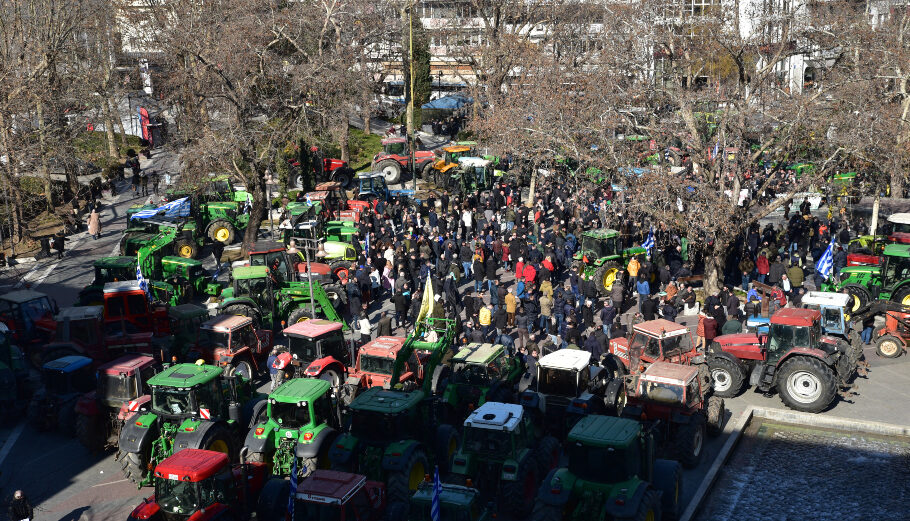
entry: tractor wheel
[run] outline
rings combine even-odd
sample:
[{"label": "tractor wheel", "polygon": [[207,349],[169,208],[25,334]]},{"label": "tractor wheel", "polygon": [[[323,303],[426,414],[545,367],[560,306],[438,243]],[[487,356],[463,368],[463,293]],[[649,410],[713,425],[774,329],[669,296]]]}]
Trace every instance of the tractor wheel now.
[{"label": "tractor wheel", "polygon": [[897,337],[890,335],[884,335],[877,340],[875,344],[876,346],[876,354],[881,357],[890,358],[897,358],[903,353],[903,344]]},{"label": "tractor wheel", "polygon": [[910,287],[905,286],[892,294],[891,301],[895,302],[904,306],[910,306]]},{"label": "tractor wheel", "polygon": [[338,168],[333,172],[332,176],[332,180],[340,183],[342,189],[346,190],[351,186],[355,173],[353,169],[347,166],[343,166]]},{"label": "tractor wheel", "polygon": [[617,278],[617,274],[619,270],[618,265],[612,262],[608,262],[597,269],[594,275],[594,282],[597,289],[602,295],[607,296],[611,294],[612,287]]},{"label": "tractor wheel", "polygon": [[342,310],[344,306],[346,306],[348,302],[347,294],[343,287],[337,284],[327,284],[322,286],[323,289],[336,311]]},{"label": "tractor wheel", "polygon": [[209,226],[207,234],[212,241],[217,241],[225,244],[229,244],[233,243],[235,236],[235,229],[229,222],[222,220],[217,220]]},{"label": "tractor wheel", "polygon": [[539,465],[539,472],[541,476],[545,476],[553,469],[559,466],[561,454],[561,446],[557,439],[551,436],[545,436],[540,442],[536,450],[536,459]]},{"label": "tractor wheel", "polygon": [[175,251],[177,255],[183,258],[191,259],[195,259],[198,253],[198,247],[196,243],[190,240],[182,239],[177,242],[175,246]]},{"label": "tractor wheel", "polygon": [[93,454],[103,451],[106,440],[104,438],[98,416],[90,416],[83,414],[78,414],[76,418],[75,429],[76,436],[80,443]]},{"label": "tractor wheel", "polygon": [[708,366],[713,384],[713,394],[719,397],[735,397],[743,387],[744,375],[742,371],[738,365],[729,359],[717,357],[709,359]]},{"label": "tractor wheel", "polygon": [[119,456],[121,469],[125,477],[134,483],[139,484],[142,480],[148,470],[150,447],[142,447],[142,452],[138,453],[131,452],[123,453]]},{"label": "tractor wheel", "polygon": [[633,517],[625,518],[614,518],[618,521],[653,521],[665,519],[662,515],[660,495],[657,491],[652,489],[645,492],[639,505],[636,513]]},{"label": "tractor wheel", "polygon": [[441,424],[436,432],[436,443],[435,447],[436,453],[436,459],[441,473],[445,474],[449,472],[453,458],[458,449],[458,434],[455,428],[448,424]]},{"label": "tractor wheel", "polygon": [[836,378],[833,370],[817,358],[805,356],[797,356],[784,362],[778,371],[777,388],[783,402],[789,408],[803,412],[819,413],[829,406],[835,397],[836,387]]},{"label": "tractor wheel", "polygon": [[233,460],[237,451],[235,446],[234,439],[231,432],[225,425],[221,424],[213,427],[208,431],[200,444],[199,448],[205,450],[209,450],[226,454],[230,460]]},{"label": "tractor wheel", "polygon": [[274,520],[285,519],[288,511],[288,499],[290,490],[290,482],[280,477],[273,477],[266,482],[259,494],[256,508],[257,518],[265,520],[269,519]]},{"label": "tractor wheel", "polygon": [[303,307],[299,307],[289,314],[287,322],[288,326],[298,323],[306,321],[312,319],[313,317],[309,310]]},{"label": "tractor wheel", "polygon": [[857,285],[846,285],[843,289],[846,293],[852,297],[852,301],[848,302],[847,307],[851,315],[868,304],[871,300],[871,296],[869,292],[865,287]]},{"label": "tractor wheel", "polygon": [[422,168],[418,167],[421,173],[421,179],[426,180],[430,179],[433,174],[433,162],[429,160]]},{"label": "tractor wheel", "polygon": [[662,492],[662,501],[661,508],[663,517],[660,519],[669,521],[677,519],[680,513],[680,496],[683,490],[682,473],[682,468],[678,462],[669,460],[656,460],[654,466],[653,478],[652,483],[655,487]]},{"label": "tractor wheel", "polygon": [[320,379],[326,381],[331,385],[331,389],[335,392],[341,386],[342,382],[341,377],[337,371],[333,369],[328,369],[319,376]]},{"label": "tractor wheel", "polygon": [[57,427],[58,431],[66,436],[71,437],[75,435],[76,421],[77,414],[74,409],[74,403],[70,402],[66,402],[61,405],[57,415]]},{"label": "tractor wheel", "polygon": [[330,263],[330,269],[333,276],[335,280],[348,279],[350,275],[350,271],[352,266],[352,262],[344,260],[336,260]]},{"label": "tractor wheel", "polygon": [[703,454],[706,426],[706,420],[704,414],[697,413],[691,416],[688,423],[680,425],[678,429],[674,441],[674,450],[676,458],[685,468],[693,468],[697,467],[701,460]]},{"label": "tractor wheel", "polygon": [[519,465],[515,481],[506,481],[502,483],[502,512],[506,512],[520,519],[527,517],[531,512],[540,480],[539,463],[535,459],[533,454],[529,454]]},{"label": "tractor wheel", "polygon": [[707,433],[712,436],[719,436],[722,432],[726,411],[725,406],[724,399],[716,396],[712,396],[708,398],[706,416],[707,414]]},{"label": "tractor wheel", "polygon": [[558,506],[550,505],[538,500],[534,504],[530,519],[532,521],[562,521],[563,517],[563,509]]},{"label": "tractor wheel", "polygon": [[420,449],[416,449],[413,453],[402,471],[390,472],[387,479],[387,495],[389,502],[407,502],[412,494],[424,480],[426,474],[429,468],[428,462],[424,451]]},{"label": "tractor wheel", "polygon": [[252,319],[256,328],[260,328],[260,319],[256,310],[251,306],[243,304],[232,304],[223,309],[223,314],[245,316]]},{"label": "tractor wheel", "polygon": [[387,159],[377,164],[375,170],[383,173],[386,183],[390,185],[397,183],[400,181],[402,169],[400,164],[396,161],[391,159]]},{"label": "tractor wheel", "polygon": [[246,381],[251,381],[254,375],[253,367],[249,361],[244,359],[239,360],[235,360],[227,371],[229,376],[239,375]]}]

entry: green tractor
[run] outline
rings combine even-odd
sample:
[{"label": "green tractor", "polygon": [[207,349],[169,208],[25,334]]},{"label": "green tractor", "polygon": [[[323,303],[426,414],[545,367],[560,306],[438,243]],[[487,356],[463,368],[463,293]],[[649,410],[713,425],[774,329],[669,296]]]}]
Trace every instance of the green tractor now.
[{"label": "green tractor", "polygon": [[675,519],[681,512],[679,502],[682,489],[682,469],[677,461],[655,459],[655,442],[650,429],[633,420],[605,416],[591,415],[581,419],[570,432],[567,443],[568,467],[551,471],[540,486],[531,517],[532,521],[586,521]]},{"label": "green tractor", "polygon": [[503,345],[471,343],[459,350],[450,361],[452,373],[437,392],[440,396],[440,403],[444,408],[450,423],[460,424],[468,415],[473,410],[487,402],[515,403],[516,391],[523,392],[523,388],[519,389],[519,384],[526,372],[525,366],[518,358],[508,356]]},{"label": "green tractor", "polygon": [[330,221],[326,222],[317,216],[310,219],[304,218],[315,214],[310,213],[292,218],[292,228],[283,230],[281,239],[286,246],[291,240],[295,240],[298,249],[306,252],[311,263],[317,262],[324,263],[328,265],[334,278],[346,278],[361,252],[361,246],[355,235],[358,231],[353,222],[347,221]]},{"label": "green tractor", "polygon": [[458,168],[453,170],[450,176],[448,188],[455,193],[460,193],[465,194],[482,192],[493,188],[495,175],[492,161],[478,157],[460,157],[458,160]]},{"label": "green tractor", "polygon": [[137,259],[135,255],[131,257],[125,256],[104,257],[93,262],[94,278],[90,285],[80,290],[76,305],[80,306],[103,305],[103,288],[106,283],[136,279],[136,265]]},{"label": "green tractor", "polygon": [[203,186],[186,189],[171,190],[166,193],[166,200],[171,201],[184,197],[191,197],[196,229],[200,238],[207,238],[212,241],[217,241],[230,245],[248,225],[250,214],[243,211],[250,197],[247,191],[237,189],[231,182],[229,176],[223,175],[214,177]]},{"label": "green tractor", "polygon": [[185,364],[171,366],[148,380],[151,391],[150,409],[143,408],[123,428],[119,437],[117,458],[126,477],[141,486],[146,486],[152,482],[151,469],[166,458],[184,448],[206,449],[224,453],[233,461],[239,453],[239,441],[249,425],[253,404],[251,383],[238,376],[226,376],[222,367],[200,364]]},{"label": "green tractor", "polygon": [[496,503],[501,513],[523,518],[530,514],[537,489],[543,477],[559,464],[560,445],[555,437],[541,436],[540,431],[520,405],[492,402],[487,402],[471,413],[464,423],[463,441],[459,450],[454,456],[451,470],[453,474],[472,480],[484,500]]},{"label": "green tractor", "polygon": [[890,244],[884,247],[881,265],[851,266],[844,268],[827,282],[822,284],[821,291],[836,291],[845,292],[852,297],[847,307],[851,313],[858,311],[876,299],[888,300],[910,307],[910,244]]},{"label": "green tractor", "polygon": [[167,256],[160,259],[160,273],[153,274],[154,278],[149,284],[150,291],[155,299],[175,305],[187,303],[200,295],[218,296],[222,290],[222,286],[213,280],[205,273],[201,261],[177,256]]},{"label": "green tractor", "polygon": [[636,255],[644,254],[648,251],[641,247],[634,247],[623,250],[620,243],[619,232],[614,229],[599,229],[586,231],[582,233],[580,248],[574,256],[573,270],[583,265],[585,276],[593,279],[598,290],[603,296],[609,296],[619,271]]},{"label": "green tractor", "polygon": [[[474,521],[490,521],[493,517],[487,507],[482,504],[479,492],[473,488],[445,483],[441,483],[439,499],[440,519],[445,520]],[[433,485],[432,481],[424,481],[410,500],[410,505],[408,519],[412,521],[432,521]]]},{"label": "green tractor", "polygon": [[[291,324],[312,318],[311,300],[317,314],[331,321],[344,323],[333,302],[320,283],[314,280],[311,287],[308,281],[284,283],[280,274],[264,266],[243,266],[232,269],[233,286],[222,290],[222,313],[247,316],[252,318],[257,328],[264,325],[274,330],[282,327],[282,323]],[[349,328],[345,322],[344,328]]]},{"label": "green tractor", "polygon": [[249,461],[269,463],[275,476],[288,477],[294,466],[295,458],[298,478],[303,478],[318,468],[328,468],[328,451],[339,432],[339,417],[331,399],[331,386],[328,381],[310,378],[295,378],[287,381],[273,391],[265,401],[261,402],[254,407],[255,426],[251,428],[246,437],[245,446],[249,452]]},{"label": "green tractor", "polygon": [[151,247],[153,251],[165,248],[168,255],[177,255],[184,258],[195,258],[204,242],[196,233],[197,226],[194,221],[185,219],[161,218],[152,218],[134,220],[122,235],[120,243],[120,256],[135,256],[143,247]]}]

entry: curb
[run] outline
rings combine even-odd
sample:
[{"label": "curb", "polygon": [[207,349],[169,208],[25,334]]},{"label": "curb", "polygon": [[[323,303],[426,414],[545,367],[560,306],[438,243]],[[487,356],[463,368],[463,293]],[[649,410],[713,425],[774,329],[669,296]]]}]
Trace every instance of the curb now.
[{"label": "curb", "polygon": [[910,437],[910,426],[904,426],[872,421],[860,421],[837,417],[822,416],[817,414],[799,412],[788,410],[750,406],[747,410],[742,413],[720,452],[715,459],[686,508],[678,521],[691,521],[695,516],[708,493],[716,480],[720,470],[726,462],[740,438],[745,427],[756,417],[773,421],[858,433],[876,434],[880,435]]}]

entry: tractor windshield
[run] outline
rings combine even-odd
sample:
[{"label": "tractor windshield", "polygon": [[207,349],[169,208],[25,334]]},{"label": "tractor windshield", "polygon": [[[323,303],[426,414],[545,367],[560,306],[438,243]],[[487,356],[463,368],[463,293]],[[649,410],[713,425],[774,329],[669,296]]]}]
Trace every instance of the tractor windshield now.
[{"label": "tractor windshield", "polygon": [[385,154],[396,155],[404,155],[406,151],[406,142],[393,142],[391,143],[386,143],[383,147]]},{"label": "tractor windshield", "polygon": [[305,367],[318,358],[320,358],[317,342],[314,338],[295,336],[288,336],[289,344],[289,352],[296,357],[302,367]]},{"label": "tractor windshield", "polygon": [[576,371],[561,369],[538,367],[538,392],[546,394],[575,397],[578,396],[578,374]]},{"label": "tractor windshield", "polygon": [[212,347],[229,347],[229,332],[216,331],[211,329],[199,329],[199,343],[201,346]]},{"label": "tractor windshield", "polygon": [[464,448],[473,453],[483,454],[500,457],[511,453],[512,449],[510,433],[501,430],[497,430],[474,428],[466,428],[465,433]]},{"label": "tractor windshield", "polygon": [[391,375],[393,370],[394,360],[389,358],[366,355],[361,355],[361,371],[385,375]]},{"label": "tractor windshield", "polygon": [[782,355],[794,347],[810,347],[814,346],[820,336],[817,323],[812,327],[799,327],[791,325],[781,324],[772,324],[770,328],[769,359]]},{"label": "tractor windshield", "polygon": [[104,268],[106,267],[95,267],[95,278],[93,284],[98,285],[111,282],[130,280],[134,280],[136,277],[135,269],[130,268],[116,267]]},{"label": "tractor windshield", "polygon": [[152,390],[152,410],[155,412],[168,415],[183,415],[190,414],[192,410],[191,394],[186,391],[181,391],[175,388],[165,387],[154,387]]},{"label": "tractor windshield", "polygon": [[474,364],[457,364],[454,370],[454,379],[455,383],[465,384],[475,386],[485,386],[491,384],[491,379],[485,366]]},{"label": "tractor windshield", "polygon": [[401,422],[400,415],[384,414],[376,412],[357,410],[352,415],[351,433],[362,439],[383,442],[395,441],[399,440],[401,431]]},{"label": "tractor windshield", "polygon": [[684,403],[684,387],[677,385],[662,382],[646,381],[642,379],[640,382],[640,387],[639,391],[643,399],[655,402],[670,404],[680,404]]},{"label": "tractor windshield", "polygon": [[295,511],[295,516],[300,515],[300,519],[305,519],[309,521],[336,521],[342,518],[339,505],[308,502],[298,502]]},{"label": "tractor windshield", "polygon": [[585,254],[591,255],[596,259],[615,256],[618,255],[616,251],[616,241],[615,237],[603,238],[596,238],[588,236],[583,236],[581,251]]},{"label": "tractor windshield", "polygon": [[276,402],[271,405],[271,418],[285,428],[300,428],[310,423],[310,419],[309,408],[305,406],[298,407],[296,403],[286,403]]},{"label": "tractor windshield", "polygon": [[569,459],[568,467],[571,473],[583,480],[605,483],[617,483],[628,480],[631,476],[640,475],[640,459],[638,453],[638,445],[632,442],[627,449],[618,449],[611,447],[592,447],[575,442],[569,445],[568,455]]},{"label": "tractor windshield", "polygon": [[134,376],[104,374],[99,376],[98,383],[98,396],[107,401],[126,401],[134,399],[139,395],[136,384],[136,377]]},{"label": "tractor windshield", "polygon": [[253,278],[251,279],[235,279],[235,297],[250,296],[257,298],[257,299],[267,291],[267,278]]},{"label": "tractor windshield", "polygon": [[155,497],[159,506],[164,512],[172,514],[190,514],[198,510],[200,506],[198,483],[173,479],[156,479],[155,490]]}]

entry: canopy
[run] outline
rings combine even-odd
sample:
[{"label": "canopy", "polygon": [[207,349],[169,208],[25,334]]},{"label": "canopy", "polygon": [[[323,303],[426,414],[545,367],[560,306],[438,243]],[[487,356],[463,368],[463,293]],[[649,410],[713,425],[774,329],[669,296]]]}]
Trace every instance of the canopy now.
[{"label": "canopy", "polygon": [[455,110],[473,102],[472,98],[459,94],[453,94],[442,97],[422,105],[422,109],[452,110]]},{"label": "canopy", "polygon": [[133,214],[130,219],[144,219],[156,216],[163,212],[165,217],[190,217],[190,198],[184,197],[153,209],[142,210]]}]

